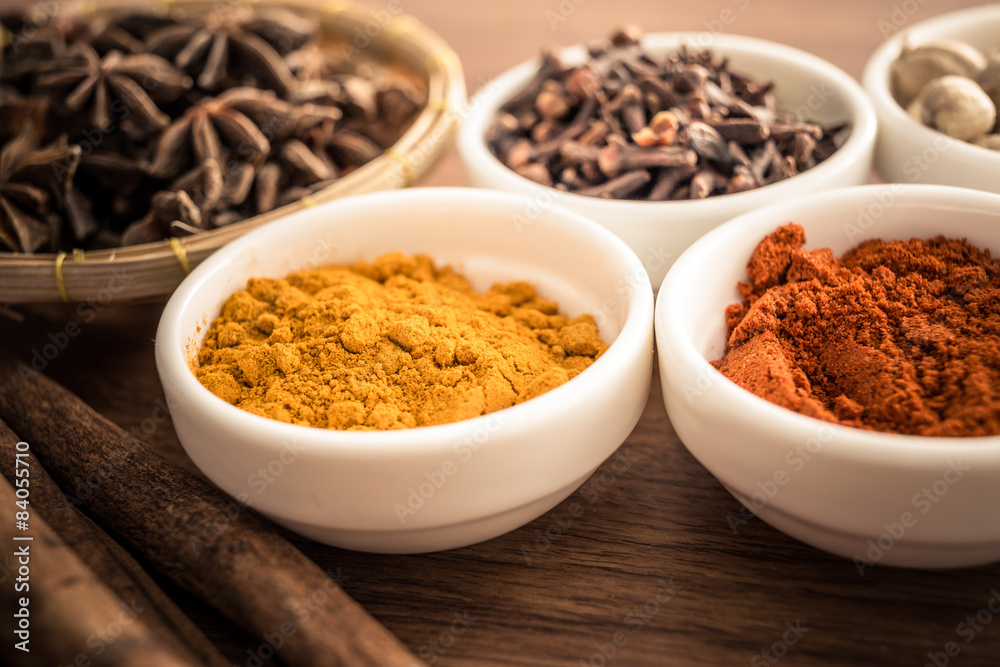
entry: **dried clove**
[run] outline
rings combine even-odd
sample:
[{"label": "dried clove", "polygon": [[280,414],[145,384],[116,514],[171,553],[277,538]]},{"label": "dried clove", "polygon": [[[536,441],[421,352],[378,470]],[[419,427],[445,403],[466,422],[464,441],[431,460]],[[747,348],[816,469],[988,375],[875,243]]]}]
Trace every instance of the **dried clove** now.
[{"label": "dried clove", "polygon": [[742,147],[760,144],[771,136],[771,128],[753,118],[727,118],[727,119],[705,122],[725,140],[735,142]]},{"label": "dried clove", "polygon": [[578,194],[604,198],[622,198],[634,192],[646,184],[651,180],[650,172],[645,170],[638,170],[618,176],[601,184],[580,190]]},{"label": "dried clove", "polygon": [[844,125],[828,128],[777,110],[773,82],[761,81],[730,69],[730,63],[706,51],[685,46],[660,60],[643,51],[640,30],[629,25],[587,45],[589,59],[579,66],[567,67],[550,52],[543,53],[538,71],[528,84],[502,105],[501,111],[486,135],[489,148],[508,167],[530,180],[569,192],[595,197],[657,200],[694,199],[746,191],[788,178],[829,158],[843,142],[850,129]]},{"label": "dried clove", "polygon": [[603,173],[609,177],[613,177],[625,171],[631,171],[637,169],[671,168],[697,164],[698,156],[695,151],[679,146],[662,147],[650,149],[645,149],[628,143],[622,138],[616,135],[609,138],[607,144],[600,152],[598,159],[598,165]]}]

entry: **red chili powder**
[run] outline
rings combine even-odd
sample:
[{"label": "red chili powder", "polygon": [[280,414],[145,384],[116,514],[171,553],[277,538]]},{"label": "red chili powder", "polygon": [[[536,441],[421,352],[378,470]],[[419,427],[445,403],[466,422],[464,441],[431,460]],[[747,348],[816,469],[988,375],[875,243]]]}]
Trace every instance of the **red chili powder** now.
[{"label": "red chili powder", "polygon": [[838,260],[829,248],[805,251],[805,233],[799,225],[787,224],[769,235],[758,245],[747,266],[750,281],[738,286],[744,301],[726,308],[729,337],[725,358],[713,364],[737,384],[778,405],[824,420],[870,430],[929,436],[983,436],[1000,434],[1000,260],[964,241],[939,237],[927,240],[862,242]]}]

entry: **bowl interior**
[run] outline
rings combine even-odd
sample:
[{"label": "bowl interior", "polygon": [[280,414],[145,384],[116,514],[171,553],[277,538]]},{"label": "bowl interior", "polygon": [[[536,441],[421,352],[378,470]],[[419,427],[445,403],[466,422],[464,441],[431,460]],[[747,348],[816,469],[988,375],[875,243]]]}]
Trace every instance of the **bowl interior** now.
[{"label": "bowl interior", "polygon": [[944,38],[963,40],[985,52],[1000,46],[1000,5],[992,4],[945,14],[916,24],[895,34],[876,49],[866,65],[862,79],[879,118],[879,135],[876,165],[882,176],[888,181],[949,184],[1000,193],[994,173],[1000,166],[1000,153],[952,138],[917,121],[895,100],[891,90],[891,68],[906,41],[917,44]]},{"label": "bowl interior", "polygon": [[[848,122],[857,111],[829,79],[842,72],[822,59],[792,47],[755,38],[733,35],[719,36],[707,47],[703,46],[704,36],[699,33],[652,33],[643,37],[643,46],[654,58],[661,59],[676,52],[683,46],[710,49],[717,58],[730,59],[730,69],[735,72],[750,75],[763,82],[772,81],[776,84],[774,90],[780,109],[794,114],[801,120],[813,120],[825,124]],[[586,61],[586,50],[580,46],[574,46],[561,51],[565,63],[577,65]],[[526,76],[518,76],[518,85],[523,86],[538,67],[533,62]]]},{"label": "bowl interior", "polygon": [[[594,315],[602,337],[610,346],[626,330],[630,343],[611,347],[591,368],[612,368],[632,353],[626,348],[648,335],[644,311],[652,308],[652,290],[642,265],[628,247],[608,231],[578,215],[555,208],[526,222],[523,213],[530,201],[512,194],[457,188],[440,188],[378,193],[318,206],[257,230],[222,249],[199,266],[178,289],[165,310],[157,336],[158,365],[163,381],[191,395],[201,395],[229,420],[271,422],[232,407],[203,388],[189,369],[209,326],[232,293],[243,288],[251,277],[281,277],[303,268],[371,260],[386,252],[428,253],[438,265],[446,264],[467,277],[479,292],[497,282],[526,281],[534,285],[542,296],[558,301],[561,312],[571,317],[586,313]],[[413,439],[394,431],[361,438],[367,443],[377,440],[390,450]],[[510,409],[524,411],[525,406],[559,400],[573,382],[537,399]],[[323,433],[325,439],[342,440],[346,446],[364,446],[357,435]],[[259,423],[259,428],[302,428],[276,423]],[[467,419],[459,429],[472,427]]]},{"label": "bowl interior", "polygon": [[894,117],[901,119],[905,118],[916,127],[923,128],[933,136],[940,135],[911,118],[893,97],[891,87],[891,70],[893,62],[899,57],[904,44],[919,45],[936,39],[953,39],[963,41],[987,54],[991,49],[1000,48],[998,36],[1000,29],[1000,5],[994,4],[949,13],[916,24],[897,33],[876,49],[865,69],[863,77],[866,88],[876,104],[895,110]]},{"label": "bowl interior", "polygon": [[[485,137],[501,105],[526,84],[537,71],[538,61],[528,61],[502,74],[478,92],[464,117],[458,145],[470,182],[476,186],[518,192],[532,197],[539,209],[558,204],[592,218],[624,240],[640,258],[657,288],[675,260],[689,245],[708,230],[741,213],[777,201],[820,190],[864,183],[869,178],[876,131],[876,116],[861,87],[843,71],[817,57],[791,47],[748,37],[721,35],[713,39],[711,47],[716,54],[730,59],[733,69],[775,82],[782,107],[798,116],[812,118],[827,126],[850,122],[851,131],[843,145],[825,162],[795,177],[754,190],[693,201],[654,202],[595,198],[564,192],[534,182],[513,172],[490,152]],[[643,38],[649,52],[659,57],[678,50],[682,44],[700,45],[705,37],[697,33],[654,33]],[[583,46],[563,50],[566,63],[580,62],[586,57]]]},{"label": "bowl interior", "polygon": [[483,193],[466,189],[444,189],[445,193],[424,190],[368,195],[302,212],[257,231],[219,251],[195,271],[179,292],[184,305],[173,325],[186,339],[189,353],[204,339],[205,325],[218,315],[226,299],[253,277],[283,277],[293,271],[325,265],[369,261],[386,252],[426,253],[439,265],[449,265],[470,280],[475,289],[482,292],[497,282],[528,281],[544,296],[558,301],[562,312],[570,316],[593,313],[606,342],[614,341],[623,327],[627,313],[625,292],[648,283],[637,260],[629,261],[630,252],[610,234],[570,213],[549,210],[544,218],[524,223],[519,215],[528,202],[500,193]]},{"label": "bowl interior", "polygon": [[[713,40],[710,48],[716,56],[730,59],[732,70],[776,83],[775,93],[781,109],[794,114],[801,120],[810,119],[827,126],[853,121],[852,134],[861,137],[874,130],[874,118],[867,109],[863,94],[850,78],[836,67],[817,57],[794,48],[750,37],[723,35]],[[486,132],[495,120],[501,106],[531,80],[537,70],[537,59],[513,67],[481,90],[473,100],[462,130],[465,144],[478,144],[481,149],[474,158],[480,160],[489,155],[492,169],[499,168],[521,181],[540,186],[509,171],[486,147]],[[699,48],[703,36],[698,33],[652,33],[643,37],[643,45],[654,58],[662,58],[677,51],[683,44]],[[578,45],[563,49],[559,55],[565,63],[576,66],[586,61],[585,47]],[[617,200],[606,202],[592,198],[585,198],[597,204],[622,203]],[[748,193],[723,197],[741,197]],[[717,201],[719,196],[706,201]]]},{"label": "bowl interior", "polygon": [[854,188],[828,192],[774,206],[742,216],[714,230],[686,252],[674,266],[662,289],[672,282],[672,288],[661,294],[667,308],[657,314],[657,323],[675,328],[699,356],[707,360],[719,359],[724,353],[726,340],[725,307],[740,300],[735,284],[747,279],[746,264],[757,245],[765,236],[787,222],[796,222],[805,229],[808,249],[828,247],[839,256],[865,239],[878,238],[887,240],[931,237],[941,235],[966,239],[981,249],[1000,250],[1000,197],[968,190],[934,186],[905,186],[897,184]]},{"label": "bowl interior", "polygon": [[1000,27],[1000,5],[992,4],[949,13],[917,24],[903,31],[897,39],[908,39],[916,44],[939,38],[960,39],[981,50],[985,53],[994,48],[1000,48],[1000,38],[998,38],[998,27]]}]

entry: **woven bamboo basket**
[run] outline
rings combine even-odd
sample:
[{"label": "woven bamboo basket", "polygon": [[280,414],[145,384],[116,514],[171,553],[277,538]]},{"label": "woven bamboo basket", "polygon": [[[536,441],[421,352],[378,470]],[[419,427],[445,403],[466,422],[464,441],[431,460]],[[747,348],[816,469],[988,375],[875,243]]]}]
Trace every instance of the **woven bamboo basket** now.
[{"label": "woven bamboo basket", "polygon": [[[427,104],[396,144],[378,158],[323,189],[287,206],[219,229],[192,236],[109,250],[52,254],[0,253],[0,304],[63,302],[128,303],[165,297],[171,293],[191,269],[224,244],[261,225],[316,204],[348,196],[414,185],[438,160],[450,144],[466,101],[463,73],[456,53],[438,36],[410,15],[391,14],[356,5],[320,0],[283,0],[272,5],[319,15],[326,35],[352,42],[361,35],[371,39],[362,50],[399,63],[425,79],[427,86]],[[167,11],[180,8],[191,13],[210,10],[214,3],[185,0],[158,1],[151,6]],[[128,0],[96,0],[78,10],[92,14],[137,6]],[[267,7],[267,1],[251,4]]]}]

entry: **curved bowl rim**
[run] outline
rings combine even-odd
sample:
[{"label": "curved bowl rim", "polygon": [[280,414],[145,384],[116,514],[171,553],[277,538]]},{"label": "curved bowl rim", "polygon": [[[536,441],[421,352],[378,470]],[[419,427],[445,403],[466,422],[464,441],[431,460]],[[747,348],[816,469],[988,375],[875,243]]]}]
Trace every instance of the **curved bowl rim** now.
[{"label": "curved bowl rim", "polygon": [[909,115],[893,96],[890,89],[890,67],[900,52],[903,44],[912,33],[926,31],[944,36],[959,28],[987,20],[994,20],[1000,29],[1000,4],[990,4],[946,13],[914,24],[893,35],[878,46],[866,62],[861,78],[862,84],[870,99],[881,124],[902,125],[911,139],[908,143],[916,147],[929,147],[937,145],[940,151],[954,152],[959,161],[981,169],[1000,170],[1000,152],[959,140],[924,125]]},{"label": "curved bowl rim", "polygon": [[[634,211],[662,206],[665,214],[682,214],[690,210],[705,211],[707,207],[717,208],[720,215],[732,214],[793,195],[800,186],[829,179],[830,172],[845,169],[859,160],[874,146],[877,130],[877,117],[871,102],[863,89],[851,76],[835,65],[811,53],[780,43],[747,36],[722,34],[713,37],[712,48],[718,51],[753,52],[784,63],[791,63],[837,86],[850,110],[851,132],[844,144],[830,158],[810,169],[789,179],[745,192],[717,196],[695,201],[669,201],[655,202],[635,200],[603,199],[565,192],[536,183],[515,173],[499,161],[486,145],[485,134],[499,107],[537,68],[537,58],[525,61],[503,72],[473,95],[459,131],[457,147],[468,170],[471,164],[484,171],[492,183],[503,184],[503,189],[533,194],[537,198],[549,196],[556,205],[589,206],[606,214],[617,209]],[[659,32],[644,34],[643,45],[653,51],[669,50],[685,43],[697,43],[701,32]],[[585,54],[585,45],[577,44],[560,50],[558,55],[570,62],[580,61]]]},{"label": "curved bowl rim", "polygon": [[168,381],[186,395],[201,397],[206,409],[218,412],[220,419],[234,420],[265,434],[276,450],[289,439],[307,443],[330,455],[342,454],[371,456],[400,455],[408,456],[446,453],[455,442],[495,422],[498,415],[526,424],[543,423],[552,415],[565,414],[565,405],[573,404],[577,396],[600,390],[602,376],[613,375],[641,350],[642,342],[653,322],[653,298],[647,275],[640,261],[624,242],[596,223],[579,214],[556,208],[548,210],[537,222],[554,225],[572,234],[590,238],[590,243],[613,256],[625,275],[640,277],[637,284],[631,283],[625,298],[627,310],[621,330],[604,354],[582,373],[568,382],[524,403],[474,418],[452,423],[390,431],[341,431],[290,424],[246,412],[214,395],[197,380],[188,365],[188,342],[192,333],[180,331],[180,321],[189,307],[194,293],[203,285],[211,282],[230,259],[272,236],[280,235],[300,219],[318,215],[370,215],[399,204],[428,205],[463,201],[476,206],[524,207],[529,201],[521,195],[482,189],[451,187],[410,189],[366,194],[329,202],[282,218],[247,233],[210,256],[183,281],[165,307],[156,334],[156,363],[165,385]]},{"label": "curved bowl rim", "polygon": [[850,201],[853,205],[887,188],[894,188],[898,201],[906,200],[957,204],[960,199],[966,206],[975,206],[992,211],[1000,211],[1000,194],[940,185],[872,184],[830,190],[767,206],[739,216],[713,229],[689,247],[679,258],[661,284],[656,301],[654,328],[658,351],[670,347],[674,357],[695,373],[708,373],[718,378],[719,407],[727,412],[759,415],[768,424],[764,428],[801,434],[815,432],[818,426],[830,429],[832,436],[824,451],[860,461],[894,459],[902,455],[925,457],[927,461],[940,461],[942,456],[951,457],[1000,453],[1000,436],[968,437],[930,437],[871,431],[823,421],[774,404],[741,387],[715,370],[675,322],[684,315],[676,311],[677,293],[685,288],[686,274],[734,236],[745,236],[746,227],[776,226],[776,220],[789,218],[790,212],[833,205]]}]

